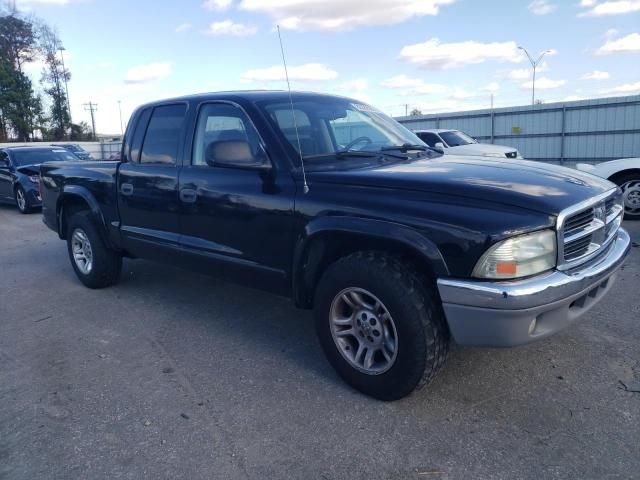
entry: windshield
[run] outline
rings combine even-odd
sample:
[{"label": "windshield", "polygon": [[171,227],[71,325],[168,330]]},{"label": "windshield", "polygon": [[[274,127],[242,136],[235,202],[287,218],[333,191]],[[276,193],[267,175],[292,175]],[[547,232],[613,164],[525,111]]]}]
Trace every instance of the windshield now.
[{"label": "windshield", "polygon": [[64,150],[37,149],[27,149],[23,150],[15,150],[11,152],[11,156],[14,166],[19,167],[29,165],[37,165],[51,161],[66,161],[68,160],[77,161],[76,157],[70,153]]},{"label": "windshield", "polygon": [[460,131],[449,131],[445,132],[440,132],[440,135],[449,147],[453,147],[477,143],[473,138]]},{"label": "windshield", "polygon": [[[347,99],[334,97],[315,96],[311,98],[293,101],[293,112],[289,102],[262,102],[258,105],[263,108],[272,123],[286,140],[288,145],[295,153],[295,158],[300,150],[305,160],[320,162],[332,162],[346,152],[355,152],[361,155],[377,156],[382,152],[388,151],[389,147],[418,146],[422,149],[427,147],[418,137],[401,125],[373,107]],[[300,149],[298,145],[298,140],[294,126],[298,128]]]}]

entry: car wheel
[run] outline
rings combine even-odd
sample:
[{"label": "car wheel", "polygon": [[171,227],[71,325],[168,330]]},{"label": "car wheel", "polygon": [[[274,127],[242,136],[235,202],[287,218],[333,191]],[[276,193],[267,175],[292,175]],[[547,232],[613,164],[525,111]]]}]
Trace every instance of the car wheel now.
[{"label": "car wheel", "polygon": [[636,220],[640,219],[640,173],[628,172],[616,176],[611,179],[613,181],[622,188],[624,203],[624,218],[630,220]]},{"label": "car wheel", "polygon": [[359,252],[340,259],[328,268],[319,282],[314,303],[316,328],[321,345],[331,364],[344,380],[359,391],[382,400],[398,400],[431,381],[444,363],[448,352],[449,334],[440,304],[425,279],[407,263],[396,257],[377,252]]},{"label": "car wheel", "polygon": [[107,248],[100,234],[88,212],[79,212],[73,214],[68,222],[67,237],[68,254],[72,265],[77,276],[84,285],[93,289],[103,288],[117,283],[121,272],[122,258],[120,254]]},{"label": "car wheel", "polygon": [[15,202],[17,206],[19,211],[23,214],[27,214],[31,212],[32,208],[30,207],[27,195],[22,186],[18,185],[16,188],[14,193],[15,197]]}]

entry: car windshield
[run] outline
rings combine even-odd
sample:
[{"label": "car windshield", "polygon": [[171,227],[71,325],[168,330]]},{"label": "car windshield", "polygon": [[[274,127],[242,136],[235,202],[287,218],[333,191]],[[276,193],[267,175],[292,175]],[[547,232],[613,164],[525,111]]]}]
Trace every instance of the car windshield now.
[{"label": "car windshield", "polygon": [[440,135],[449,147],[454,147],[463,145],[467,145],[477,143],[476,140],[471,137],[460,131],[447,131],[445,132],[440,132]]},{"label": "car windshield", "polygon": [[[315,163],[327,163],[350,157],[377,157],[384,154],[392,156],[395,148],[405,152],[411,149],[423,150],[428,148],[418,137],[401,125],[373,107],[344,98],[318,96],[293,101],[293,110],[289,102],[263,102],[259,103],[271,122],[287,141],[287,145],[297,157],[300,149],[305,160]],[[296,133],[295,126],[298,130],[299,142]]]},{"label": "car windshield", "polygon": [[78,160],[75,156],[65,150],[37,149],[26,149],[22,150],[15,150],[11,153],[11,157],[14,164],[17,167],[29,165],[37,165],[51,161],[57,161]]}]

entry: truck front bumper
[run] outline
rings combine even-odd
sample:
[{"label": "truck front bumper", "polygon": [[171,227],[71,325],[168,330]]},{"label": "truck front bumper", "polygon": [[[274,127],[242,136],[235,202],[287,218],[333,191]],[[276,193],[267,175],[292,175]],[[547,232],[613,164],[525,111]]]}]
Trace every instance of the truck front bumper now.
[{"label": "truck front bumper", "polygon": [[569,325],[585,313],[601,299],[612,286],[617,272],[630,250],[630,237],[624,229],[620,228],[614,241],[595,263],[585,268],[580,267],[575,271],[563,272],[557,271],[523,280],[506,282],[493,282],[440,278],[437,283],[444,310],[452,336],[458,344],[468,346],[497,347],[508,347],[526,344],[553,334]]}]

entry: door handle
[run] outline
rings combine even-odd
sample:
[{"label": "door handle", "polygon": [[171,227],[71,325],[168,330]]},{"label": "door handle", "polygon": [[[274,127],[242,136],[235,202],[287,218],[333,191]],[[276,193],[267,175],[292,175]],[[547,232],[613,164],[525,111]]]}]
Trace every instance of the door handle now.
[{"label": "door handle", "polygon": [[134,189],[132,184],[128,183],[123,183],[122,185],[121,183],[120,191],[122,195],[129,196],[133,194]]},{"label": "door handle", "polygon": [[196,190],[190,189],[181,189],[180,192],[180,200],[185,203],[195,203],[197,199],[197,194]]}]

